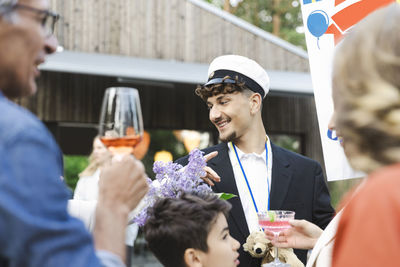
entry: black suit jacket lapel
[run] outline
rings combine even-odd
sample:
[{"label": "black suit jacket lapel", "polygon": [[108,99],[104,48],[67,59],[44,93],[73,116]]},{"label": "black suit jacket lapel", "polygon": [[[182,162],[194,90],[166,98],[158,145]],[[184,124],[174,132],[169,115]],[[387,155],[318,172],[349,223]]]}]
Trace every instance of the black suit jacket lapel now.
[{"label": "black suit jacket lapel", "polygon": [[232,208],[230,212],[230,218],[236,225],[245,240],[248,236],[249,232],[243,209],[236,184],[232,166],[231,163],[228,152],[228,147],[226,143],[222,143],[217,146],[218,156],[209,161],[208,165],[221,177],[221,182],[215,184],[214,191],[218,192],[231,193],[239,196],[228,200],[232,204]]},{"label": "black suit jacket lapel", "polygon": [[287,193],[292,177],[292,172],[290,168],[290,164],[284,154],[284,151],[280,148],[271,143],[272,155],[273,155],[272,170],[272,182],[270,196],[270,210],[278,210],[282,208],[283,202],[285,200]]}]

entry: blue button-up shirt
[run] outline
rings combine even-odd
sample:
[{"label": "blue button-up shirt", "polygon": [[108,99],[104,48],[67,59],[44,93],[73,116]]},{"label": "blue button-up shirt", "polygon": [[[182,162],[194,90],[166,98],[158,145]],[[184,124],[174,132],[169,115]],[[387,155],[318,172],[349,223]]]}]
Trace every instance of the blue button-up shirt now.
[{"label": "blue button-up shirt", "polygon": [[63,174],[62,163],[62,155],[55,141],[44,125],[30,112],[18,106],[5,98],[0,91],[0,263],[10,266],[49,266],[53,267],[58,266],[124,266],[120,259],[115,255],[105,251],[95,252],[92,237],[85,229],[81,221],[70,216],[67,211],[67,202],[70,194],[61,178]]}]

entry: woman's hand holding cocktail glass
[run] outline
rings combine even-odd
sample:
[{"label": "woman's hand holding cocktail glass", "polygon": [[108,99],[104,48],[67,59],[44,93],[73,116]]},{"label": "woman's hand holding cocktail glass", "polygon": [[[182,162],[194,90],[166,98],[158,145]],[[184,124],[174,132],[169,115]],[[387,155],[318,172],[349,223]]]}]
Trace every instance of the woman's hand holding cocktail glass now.
[{"label": "woman's hand holding cocktail glass", "polygon": [[320,236],[321,236],[323,230],[316,225],[312,223],[305,220],[290,220],[289,223],[291,227],[279,233],[279,234],[276,238],[274,232],[265,229],[265,233],[267,237],[271,242],[274,246],[282,248],[310,249],[312,249]]},{"label": "woman's hand holding cocktail glass", "polygon": [[[280,233],[290,228],[291,226],[289,222],[290,220],[294,220],[295,213],[294,211],[274,210],[270,210],[263,212],[258,212],[258,219],[260,227],[265,231],[268,231],[268,233],[272,233],[272,238],[267,236],[271,240],[277,239]],[[271,267],[288,267],[291,265],[283,263],[279,261],[278,247],[275,245],[275,257],[274,261],[270,263],[265,265]]]}]

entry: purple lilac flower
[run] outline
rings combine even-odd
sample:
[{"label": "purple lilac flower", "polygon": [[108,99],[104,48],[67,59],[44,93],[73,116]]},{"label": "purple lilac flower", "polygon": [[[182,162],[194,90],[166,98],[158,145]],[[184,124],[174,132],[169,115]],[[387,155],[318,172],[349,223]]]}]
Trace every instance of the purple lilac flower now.
[{"label": "purple lilac flower", "polygon": [[133,222],[139,225],[139,226],[143,226],[145,223],[147,219],[147,208],[145,208],[141,211],[140,211],[138,215],[137,214],[133,220]]},{"label": "purple lilac flower", "polygon": [[206,166],[206,162],[201,151],[196,149],[189,153],[189,162],[185,168],[178,164],[170,162],[166,163],[158,161],[153,164],[153,170],[157,178],[149,183],[149,191],[145,199],[147,206],[132,220],[140,226],[144,225],[147,219],[147,209],[153,205],[158,198],[164,198],[169,197],[176,198],[180,196],[182,192],[196,192],[205,194],[212,193],[211,187],[204,183],[200,177],[205,175],[204,167]]}]

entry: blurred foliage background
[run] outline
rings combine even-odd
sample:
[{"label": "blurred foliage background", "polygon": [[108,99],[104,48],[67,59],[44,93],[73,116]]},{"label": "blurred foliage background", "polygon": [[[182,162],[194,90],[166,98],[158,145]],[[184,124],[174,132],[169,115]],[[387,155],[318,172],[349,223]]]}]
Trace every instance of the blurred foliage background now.
[{"label": "blurred foliage background", "polygon": [[306,46],[300,1],[296,0],[204,0],[248,22],[289,42],[306,50]]},{"label": "blurred foliage background", "polygon": [[64,175],[65,181],[69,188],[73,190],[74,190],[77,182],[79,178],[78,174],[84,170],[88,164],[88,156],[74,155],[64,155]]}]

